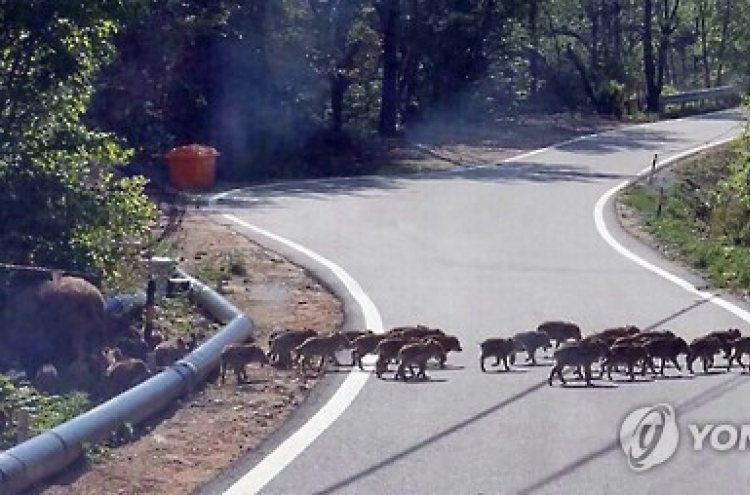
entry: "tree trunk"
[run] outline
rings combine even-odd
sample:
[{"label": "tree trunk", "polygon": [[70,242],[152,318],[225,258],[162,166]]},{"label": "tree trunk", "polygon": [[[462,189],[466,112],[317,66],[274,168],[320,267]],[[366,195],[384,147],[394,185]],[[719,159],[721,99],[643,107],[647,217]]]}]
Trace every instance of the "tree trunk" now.
[{"label": "tree trunk", "polygon": [[646,88],[646,111],[655,113],[659,111],[659,105],[660,89],[657,83],[655,56],[654,51],[652,27],[653,13],[653,4],[652,0],[644,0],[643,9],[643,52],[644,74]]},{"label": "tree trunk", "polygon": [[331,90],[330,94],[331,114],[331,130],[335,133],[339,133],[343,131],[343,124],[344,120],[343,116],[344,98],[349,85],[349,81],[347,77],[339,74],[335,74],[330,79],[330,86]]},{"label": "tree trunk", "polygon": [[381,136],[393,136],[397,134],[398,121],[399,83],[399,58],[398,54],[399,32],[399,24],[401,13],[399,0],[384,0],[376,4],[381,23],[382,35],[382,73],[381,104],[378,130]]},{"label": "tree trunk", "polygon": [[670,10],[667,0],[663,0],[660,22],[658,54],[657,79],[657,90],[660,95],[664,85],[665,75],[667,68],[669,51],[673,34],[677,25],[677,14],[679,6],[679,0],[675,0]]},{"label": "tree trunk", "polygon": [[594,106],[599,110],[599,104],[593,83],[585,65],[585,64],[573,49],[569,43],[566,48],[566,54],[571,61],[578,72],[581,78],[585,93]]},{"label": "tree trunk", "polygon": [[723,8],[721,12],[721,35],[716,57],[719,62],[717,67],[715,85],[717,86],[721,86],[723,82],[723,63],[726,52],[726,49],[729,36],[729,27],[731,20],[732,8],[735,4],[729,0],[722,5]]},{"label": "tree trunk", "polygon": [[[399,101],[403,108],[400,122],[405,126],[413,123],[419,119],[420,105],[416,94],[420,84],[418,80],[422,55],[414,42],[401,47],[401,53],[399,83]],[[419,0],[409,0],[404,15],[410,22],[405,29],[414,37],[422,28],[419,23],[423,18]]]},{"label": "tree trunk", "polygon": [[704,87],[708,88],[711,87],[711,76],[710,63],[708,49],[708,35],[706,23],[706,16],[707,14],[705,4],[701,1],[699,8],[699,17],[696,21],[696,26],[701,42],[701,56],[703,67],[704,83]]},{"label": "tree trunk", "polygon": [[538,93],[539,83],[539,32],[538,28],[539,14],[539,9],[538,0],[530,0],[528,21],[529,23],[529,31],[530,43],[532,48],[529,63],[530,85],[530,94],[532,98]]},{"label": "tree trunk", "polygon": [[613,26],[614,56],[618,63],[618,65],[622,70],[624,76],[625,73],[624,62],[625,58],[623,45],[624,41],[622,23],[622,13],[623,9],[620,1],[616,1],[612,6]]}]

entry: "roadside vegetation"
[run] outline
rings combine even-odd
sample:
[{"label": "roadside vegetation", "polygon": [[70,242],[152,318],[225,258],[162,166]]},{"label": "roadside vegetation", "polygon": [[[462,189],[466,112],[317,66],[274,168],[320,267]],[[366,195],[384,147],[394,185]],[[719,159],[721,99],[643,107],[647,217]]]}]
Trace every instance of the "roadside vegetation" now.
[{"label": "roadside vegetation", "polygon": [[735,290],[746,295],[750,293],[750,133],[746,130],[741,138],[727,146],[696,156],[659,173],[653,181],[645,179],[626,189],[621,199],[624,204],[635,209],[645,229],[669,256],[683,260],[692,267],[707,275],[715,286]]},{"label": "roadside vegetation", "polygon": [[[40,390],[35,380],[30,380],[16,370],[0,373],[0,450],[8,449],[17,443],[54,427],[85,412],[108,398],[99,394],[91,394],[90,391],[78,390],[57,392],[49,390]],[[157,331],[172,338],[181,337],[187,341],[192,333],[196,332],[203,336],[207,336],[217,331],[221,326],[192,302],[186,293],[176,293],[168,297],[160,297],[157,302],[154,323]],[[108,448],[128,439],[134,432],[130,426],[124,425],[123,430],[115,432],[111,437],[100,444],[87,446],[89,457],[102,455],[107,452]],[[141,321],[134,320],[132,325],[142,325]],[[205,264],[199,261],[196,265],[202,269]]]}]

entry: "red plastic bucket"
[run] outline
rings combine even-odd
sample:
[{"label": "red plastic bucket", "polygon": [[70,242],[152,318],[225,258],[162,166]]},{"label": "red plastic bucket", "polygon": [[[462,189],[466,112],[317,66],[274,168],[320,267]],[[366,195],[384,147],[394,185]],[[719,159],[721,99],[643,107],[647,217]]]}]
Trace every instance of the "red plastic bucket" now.
[{"label": "red plastic bucket", "polygon": [[209,189],[214,186],[215,178],[216,160],[219,155],[217,150],[209,146],[193,144],[172,148],[165,156],[168,167],[170,185],[178,189],[192,190],[201,189]]}]

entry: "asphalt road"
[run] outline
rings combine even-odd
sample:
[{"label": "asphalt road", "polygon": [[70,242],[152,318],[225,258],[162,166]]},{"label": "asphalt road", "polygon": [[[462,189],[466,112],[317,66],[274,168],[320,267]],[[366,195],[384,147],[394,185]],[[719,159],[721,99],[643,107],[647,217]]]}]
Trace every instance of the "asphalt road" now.
[{"label": "asphalt road", "polygon": [[[315,252],[347,272],[376,307],[384,327],[420,323],[439,327],[460,337],[465,351],[450,355],[448,370],[430,370],[428,382],[406,383],[377,379],[356,371],[345,382],[350,386],[339,414],[321,413],[298,456],[293,447],[256,470],[258,455],[206,491],[222,491],[234,483],[231,493],[298,494],[319,493],[360,494],[655,493],[743,493],[750,484],[750,453],[738,450],[694,452],[688,424],[750,423],[750,377],[739,372],[690,375],[668,370],[673,379],[598,381],[596,387],[546,385],[551,359],[542,359],[540,367],[516,366],[512,373],[479,372],[479,342],[490,336],[508,336],[553,318],[577,321],[585,333],[630,323],[645,328],[668,328],[690,339],[708,330],[738,327],[750,336],[749,322],[714,301],[739,303],[720,293],[711,300],[645,268],[614,248],[606,235],[640,258],[701,287],[702,281],[638,244],[619,229],[611,204],[601,198],[650,164],[656,152],[661,159],[738,134],[745,122],[739,111],[630,128],[579,140],[495,167],[409,178],[365,178],[260,188],[233,193],[247,205],[226,210],[236,222],[254,225]],[[618,440],[621,423],[630,410],[665,402],[677,409],[680,442],[672,459],[643,473],[632,472]],[[261,453],[270,454],[292,432],[286,430]],[[595,208],[603,203],[601,218],[607,234],[597,227]],[[236,476],[247,470],[251,475],[237,482]],[[263,234],[245,229],[260,240]]]}]

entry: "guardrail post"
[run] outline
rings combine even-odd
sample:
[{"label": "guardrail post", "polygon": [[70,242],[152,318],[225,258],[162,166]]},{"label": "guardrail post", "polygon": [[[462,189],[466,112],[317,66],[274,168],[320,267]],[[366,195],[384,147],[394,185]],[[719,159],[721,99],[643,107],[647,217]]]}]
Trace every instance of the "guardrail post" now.
[{"label": "guardrail post", "polygon": [[653,178],[655,174],[658,157],[658,154],[654,154],[654,157],[651,165],[651,169],[648,177],[648,181],[647,181],[650,185],[653,181]]},{"label": "guardrail post", "polygon": [[661,216],[662,210],[663,201],[665,190],[664,192],[664,187],[660,187],[659,192],[657,203],[656,214],[657,219]]},{"label": "guardrail post", "polygon": [[30,413],[27,407],[20,407],[16,412],[16,439],[17,443],[21,443],[25,441],[29,438],[30,434]]}]

